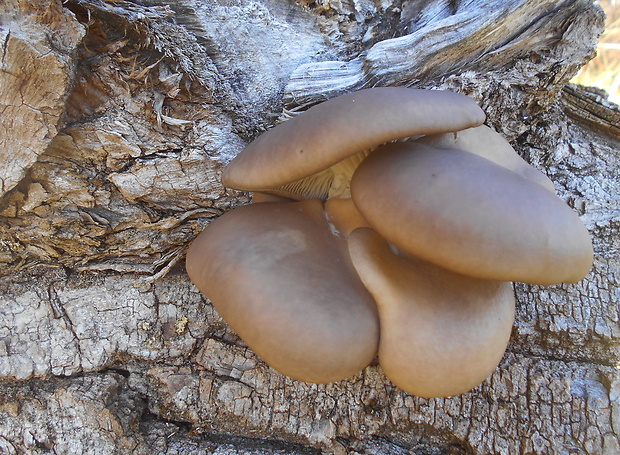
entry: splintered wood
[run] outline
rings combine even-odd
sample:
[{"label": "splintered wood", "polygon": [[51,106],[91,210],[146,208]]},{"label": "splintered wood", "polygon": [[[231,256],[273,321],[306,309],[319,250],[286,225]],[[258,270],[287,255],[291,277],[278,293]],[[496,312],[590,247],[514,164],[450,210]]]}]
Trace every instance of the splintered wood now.
[{"label": "splintered wood", "polygon": [[[620,454],[620,318],[618,314],[620,262],[617,107],[567,82],[594,54],[604,15],[587,0],[423,1],[206,1],[4,0],[0,6],[0,453],[166,454],[201,453],[269,455],[280,454],[607,454]],[[522,157],[553,180],[558,196],[580,215],[594,242],[595,258],[592,272],[578,284],[544,287],[516,284],[517,314],[508,351],[497,370],[482,385],[465,394],[443,399],[421,399],[396,389],[375,363],[350,379],[322,386],[289,380],[268,367],[237,336],[190,282],[182,266],[185,248],[214,218],[249,201],[249,195],[224,188],[219,180],[222,167],[284,112],[297,112],[338,94],[382,84],[450,90],[469,95],[485,110],[488,124],[509,140]]]}]

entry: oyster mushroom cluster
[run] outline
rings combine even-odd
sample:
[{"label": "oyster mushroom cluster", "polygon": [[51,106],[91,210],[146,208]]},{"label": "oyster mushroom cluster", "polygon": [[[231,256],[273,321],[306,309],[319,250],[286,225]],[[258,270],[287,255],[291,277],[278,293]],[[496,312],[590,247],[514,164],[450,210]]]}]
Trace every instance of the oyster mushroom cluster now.
[{"label": "oyster mushroom cluster", "polygon": [[511,281],[546,285],[580,280],[590,271],[593,253],[589,234],[576,214],[555,195],[552,182],[526,163],[498,133],[483,125],[486,116],[471,98],[452,92],[386,87],[358,91],[326,101],[271,129],[252,142],[223,170],[222,181],[226,187],[255,192],[253,203],[228,212],[211,223],[189,247],[186,264],[191,280],[212,302],[220,314],[257,355],[280,373],[304,382],[327,383],[350,377],[369,365],[375,357],[392,382],[406,392],[427,398],[461,394],[480,384],[496,368],[505,351],[513,325],[515,304]]}]

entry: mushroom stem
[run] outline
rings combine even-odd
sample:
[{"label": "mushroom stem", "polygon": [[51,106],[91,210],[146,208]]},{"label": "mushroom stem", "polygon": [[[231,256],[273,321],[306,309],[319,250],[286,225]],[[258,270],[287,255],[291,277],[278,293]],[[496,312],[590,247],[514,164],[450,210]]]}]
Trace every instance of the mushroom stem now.
[{"label": "mushroom stem", "polygon": [[324,206],[327,221],[335,230],[337,234],[346,237],[354,230],[360,227],[370,227],[368,223],[363,217],[350,198],[332,198],[325,201]]}]

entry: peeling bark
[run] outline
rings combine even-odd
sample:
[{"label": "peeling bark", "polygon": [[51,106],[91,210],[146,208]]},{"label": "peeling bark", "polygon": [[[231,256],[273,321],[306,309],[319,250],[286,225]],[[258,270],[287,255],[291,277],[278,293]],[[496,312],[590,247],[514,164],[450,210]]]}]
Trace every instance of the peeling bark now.
[{"label": "peeling bark", "polygon": [[[588,1],[386,1],[203,1],[11,0],[0,5],[0,179],[0,453],[43,453],[410,454],[620,454],[620,261],[617,108],[598,94],[567,83],[593,54],[603,14]],[[183,269],[184,248],[212,219],[249,200],[248,195],[221,187],[219,171],[244,145],[282,117],[339,93],[374,85],[401,85],[455,90],[473,97],[487,113],[487,123],[508,138],[523,157],[554,180],[557,194],[581,216],[594,241],[595,267],[580,284],[545,287],[516,284],[517,316],[508,352],[494,374],[474,391],[452,398],[424,399],[405,394],[391,384],[375,364],[350,379],[329,385],[303,384],[278,375],[251,352],[189,281]]]},{"label": "peeling bark", "polygon": [[48,6],[30,7],[26,1],[9,0],[3,8],[2,20],[3,26],[0,32],[1,53],[0,92],[0,111],[3,121],[0,125],[0,146],[4,152],[0,157],[0,168],[2,172],[0,179],[0,197],[16,186],[56,134],[62,125],[61,119],[67,94],[73,82],[75,52],[84,34],[84,27],[71,16],[65,14],[62,7],[52,1]]}]

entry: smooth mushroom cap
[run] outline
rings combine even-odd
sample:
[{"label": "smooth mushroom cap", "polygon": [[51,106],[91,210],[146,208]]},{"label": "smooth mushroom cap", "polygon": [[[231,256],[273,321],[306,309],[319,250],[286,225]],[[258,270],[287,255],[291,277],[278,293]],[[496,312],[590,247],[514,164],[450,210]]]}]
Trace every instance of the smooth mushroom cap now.
[{"label": "smooth mushroom cap", "polygon": [[383,87],[362,90],[337,97],[317,105],[291,119],[272,128],[248,145],[223,171],[222,182],[224,186],[247,191],[267,191],[307,177],[322,171],[354,154],[393,140],[424,134],[433,134],[460,130],[481,124],[485,121],[485,114],[472,99],[457,93],[442,91],[413,89],[401,87]]},{"label": "smooth mushroom cap", "polygon": [[514,294],[510,283],[481,280],[457,274],[413,258],[403,258],[393,253],[385,240],[370,228],[361,228],[352,232],[349,238],[349,249],[353,263],[360,277],[377,302],[381,327],[379,362],[386,375],[396,386],[409,393],[424,397],[442,397],[465,393],[485,380],[498,365],[508,344],[514,319]]},{"label": "smooth mushroom cap", "polygon": [[534,284],[549,285],[561,282],[577,282],[591,269],[593,253],[589,234],[579,218],[565,203],[540,185],[532,183],[521,176],[482,157],[458,149],[436,149],[414,142],[389,144],[378,149],[362,163],[353,176],[351,190],[354,203],[371,226],[400,249],[447,269],[469,276],[500,281],[520,281]]},{"label": "smooth mushroom cap", "polygon": [[379,332],[377,312],[374,301],[357,276],[349,259],[346,243],[332,234],[324,218],[322,203],[316,199],[301,202],[263,203],[239,207],[213,221],[195,240],[188,251],[186,267],[192,282],[211,300],[217,311],[258,356],[282,374],[305,382],[326,383],[350,377],[366,367],[377,354]]},{"label": "smooth mushroom cap", "polygon": [[553,183],[548,177],[525,161],[512,147],[504,137],[486,125],[475,127],[452,133],[425,136],[415,141],[437,148],[455,148],[469,152],[490,160],[553,192],[555,188]]}]

